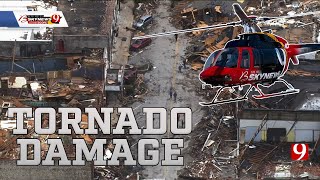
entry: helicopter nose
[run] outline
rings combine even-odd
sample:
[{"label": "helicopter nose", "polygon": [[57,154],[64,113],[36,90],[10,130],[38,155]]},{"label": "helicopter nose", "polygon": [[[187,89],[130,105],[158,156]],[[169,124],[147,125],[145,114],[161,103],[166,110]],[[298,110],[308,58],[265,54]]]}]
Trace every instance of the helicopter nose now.
[{"label": "helicopter nose", "polygon": [[199,76],[201,80],[205,77],[204,76],[201,72]]},{"label": "helicopter nose", "polygon": [[201,81],[205,83],[208,83],[208,81],[210,77],[208,73],[209,72],[204,71],[200,73],[200,77],[199,75]]},{"label": "helicopter nose", "polygon": [[221,73],[221,70],[223,70],[223,68],[217,67],[215,68],[213,67],[200,73],[199,77],[202,82],[206,84],[214,85],[215,86],[224,85],[226,81],[231,81],[231,78],[227,75],[223,75],[225,74]]},{"label": "helicopter nose", "polygon": [[202,80],[212,77],[213,74],[215,74],[215,69],[211,68],[209,69],[207,69],[201,72],[200,75],[200,79]]},{"label": "helicopter nose", "polygon": [[204,72],[201,72],[199,77],[200,77],[201,80],[207,79],[205,78],[207,77]]},{"label": "helicopter nose", "polygon": [[200,77],[208,77],[209,75],[210,73],[211,75],[212,70],[206,69],[205,69],[200,73]]}]

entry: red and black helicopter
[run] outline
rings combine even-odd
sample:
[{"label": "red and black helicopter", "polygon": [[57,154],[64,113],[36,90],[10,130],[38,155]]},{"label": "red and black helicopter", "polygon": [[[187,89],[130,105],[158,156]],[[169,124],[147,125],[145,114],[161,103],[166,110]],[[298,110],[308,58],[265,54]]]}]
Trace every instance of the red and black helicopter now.
[{"label": "red and black helicopter", "polygon": [[[134,39],[148,38],[202,30],[206,30],[232,26],[242,26],[244,30],[243,34],[239,35],[239,38],[227,42],[224,49],[217,50],[208,57],[205,63],[204,67],[198,78],[203,82],[203,88],[207,85],[217,89],[217,93],[211,102],[199,102],[203,106],[209,106],[240,101],[247,100],[250,92],[255,88],[259,94],[251,96],[256,99],[261,99],[292,94],[299,93],[300,89],[295,89],[292,85],[282,78],[288,70],[290,60],[295,65],[299,65],[298,55],[320,50],[320,44],[290,44],[283,38],[271,33],[272,30],[264,31],[256,24],[260,21],[268,21],[280,18],[278,17],[274,18],[264,17],[247,16],[239,4],[233,4],[234,12],[241,21],[224,24],[214,25],[205,27],[188,29],[136,37]],[[249,86],[243,95],[231,99],[223,100],[218,100],[219,96],[225,88],[231,88],[232,91],[239,90],[243,90],[243,86]],[[288,90],[270,94],[264,94],[260,87],[269,87],[280,81],[286,85]],[[311,14],[309,13],[301,14],[301,16]]]}]

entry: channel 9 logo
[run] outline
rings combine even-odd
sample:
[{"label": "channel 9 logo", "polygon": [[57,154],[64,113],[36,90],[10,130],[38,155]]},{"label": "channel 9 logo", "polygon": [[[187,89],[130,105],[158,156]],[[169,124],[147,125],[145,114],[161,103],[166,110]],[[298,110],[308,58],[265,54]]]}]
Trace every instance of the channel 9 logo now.
[{"label": "channel 9 logo", "polygon": [[53,14],[51,17],[51,22],[54,23],[58,24],[60,22],[61,18],[61,16],[57,14]]},{"label": "channel 9 logo", "polygon": [[308,160],[309,154],[309,148],[308,144],[292,144],[291,147],[291,159],[294,160]]}]

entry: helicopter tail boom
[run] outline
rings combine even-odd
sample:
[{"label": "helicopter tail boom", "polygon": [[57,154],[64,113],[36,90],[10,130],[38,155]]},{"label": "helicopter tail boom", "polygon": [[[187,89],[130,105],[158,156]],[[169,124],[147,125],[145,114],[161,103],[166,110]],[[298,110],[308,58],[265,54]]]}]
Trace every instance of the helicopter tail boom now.
[{"label": "helicopter tail boom", "polygon": [[319,51],[320,49],[320,44],[289,44],[287,50],[288,54],[292,61],[294,65],[298,65],[299,63],[298,57],[296,56],[312,52]]}]

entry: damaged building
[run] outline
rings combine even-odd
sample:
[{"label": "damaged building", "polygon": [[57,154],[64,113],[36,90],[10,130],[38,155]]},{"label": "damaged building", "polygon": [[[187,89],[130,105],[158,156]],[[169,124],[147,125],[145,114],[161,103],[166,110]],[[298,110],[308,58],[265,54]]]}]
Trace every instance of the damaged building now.
[{"label": "damaged building", "polygon": [[[54,28],[54,43],[56,51],[57,52],[71,53],[80,52],[86,48],[99,48],[106,49],[110,54],[113,43],[115,34],[116,36],[117,17],[119,9],[119,1],[115,0],[107,1],[92,1],[86,0],[84,1],[59,1],[57,9],[63,12],[65,16],[69,26],[68,28]],[[108,55],[109,58],[112,55]]]},{"label": "damaged building", "polygon": [[52,49],[53,29],[44,27],[32,28],[20,28],[14,16],[12,11],[44,11],[42,12],[51,11],[56,11],[57,9],[56,4],[52,3],[46,3],[42,1],[20,1],[18,4],[14,1],[1,1],[0,4],[1,17],[7,17],[10,23],[6,24],[7,28],[2,28],[0,31],[1,35],[0,40],[0,45],[1,49],[0,56],[2,58],[9,58],[12,56],[24,57],[28,57],[42,55],[46,53],[53,52]]},{"label": "damaged building", "polygon": [[[248,143],[252,138],[255,135],[253,142],[263,142],[276,143],[281,141],[290,142],[304,142],[315,143],[319,139],[320,131],[320,123],[319,119],[320,115],[318,111],[308,111],[270,110],[243,110],[239,118],[240,128],[240,143]],[[293,129],[290,131],[290,127],[294,125]]]},{"label": "damaged building", "polygon": [[[5,53],[0,58],[5,60],[2,66],[5,72],[12,74],[17,72],[31,76],[35,80],[34,74],[37,74],[37,79],[55,79],[72,75],[86,77],[95,76],[94,79],[98,79],[102,81],[107,78],[108,73],[112,75],[112,70],[108,72],[113,66],[110,66],[112,55],[112,48],[114,44],[114,37],[117,36],[117,20],[120,6],[118,0],[108,1],[59,1],[23,1],[18,4],[13,1],[5,1],[0,3],[0,10],[50,11],[62,11],[68,26],[67,28],[16,28],[1,29],[2,34],[6,34],[1,38],[14,38],[12,39],[0,39],[2,49],[1,53]],[[41,61],[55,62],[54,65],[61,62],[66,63],[73,63],[61,69],[61,67],[53,68],[48,64],[44,65]],[[69,71],[75,67],[71,67],[76,63],[80,71]],[[121,78],[116,82],[119,82],[116,89],[120,89],[122,82]],[[123,67],[120,66],[116,73],[121,75],[122,71],[118,71]],[[38,66],[40,61],[42,65]],[[59,71],[58,75],[55,71]]]},{"label": "damaged building", "polygon": [[[93,166],[90,162],[85,166],[75,167],[68,170],[54,166],[52,169],[39,166],[32,171],[26,167],[16,167],[15,160],[19,158],[18,146],[16,142],[16,138],[38,138],[41,142],[41,156],[48,152],[47,138],[61,138],[66,145],[66,152],[69,157],[74,157],[74,150],[71,141],[71,137],[62,135],[38,136],[33,132],[34,118],[25,118],[25,124],[30,134],[23,136],[12,135],[12,129],[16,128],[16,121],[7,117],[6,113],[9,107],[51,107],[55,108],[62,107],[77,107],[83,109],[87,107],[102,108],[105,104],[105,85],[107,62],[111,60],[111,50],[113,43],[119,6],[117,1],[65,1],[45,0],[43,1],[5,1],[0,3],[0,10],[19,11],[62,11],[68,24],[69,28],[22,28],[18,29],[12,28],[5,28],[1,29],[0,45],[2,49],[0,56],[0,96],[0,148],[1,170],[11,172],[18,169],[20,173],[2,173],[0,179],[6,178],[19,179],[26,172],[33,176],[23,176],[30,179],[36,175],[46,179],[93,179]],[[88,144],[92,144],[94,136],[79,135],[75,137],[83,138]],[[86,127],[88,119],[84,113],[80,127]],[[43,117],[43,127],[48,126],[46,119],[48,117]],[[61,119],[57,121],[57,126],[60,126]],[[6,161],[3,159],[11,159]]]}]

